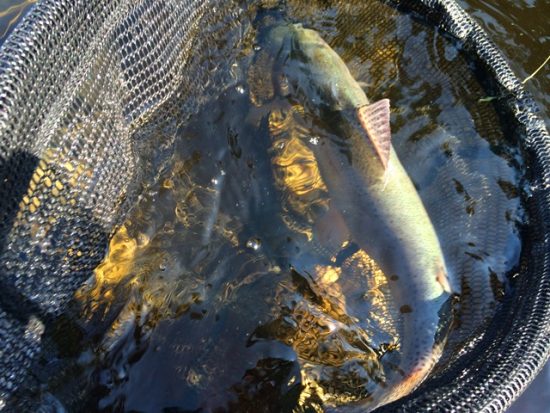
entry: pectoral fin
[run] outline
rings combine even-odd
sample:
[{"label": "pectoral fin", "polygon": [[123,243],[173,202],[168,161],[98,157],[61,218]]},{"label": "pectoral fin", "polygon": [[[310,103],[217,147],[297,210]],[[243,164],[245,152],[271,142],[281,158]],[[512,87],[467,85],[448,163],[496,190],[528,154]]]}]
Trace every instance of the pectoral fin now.
[{"label": "pectoral fin", "polygon": [[342,215],[338,210],[331,205],[325,214],[317,220],[314,226],[314,238],[320,245],[325,252],[332,256],[337,254],[341,249],[344,242],[350,240],[350,233]]},{"label": "pectoral fin", "polygon": [[391,142],[390,115],[390,103],[388,99],[383,99],[368,105],[357,108],[357,115],[360,122],[384,167],[386,169],[389,161]]}]

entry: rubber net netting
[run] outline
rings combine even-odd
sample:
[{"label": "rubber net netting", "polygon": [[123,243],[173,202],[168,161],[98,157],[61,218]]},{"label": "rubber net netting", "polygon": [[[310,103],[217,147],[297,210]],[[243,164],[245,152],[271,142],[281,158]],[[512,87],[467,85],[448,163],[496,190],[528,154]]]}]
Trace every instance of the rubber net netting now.
[{"label": "rubber net netting", "polygon": [[[0,405],[10,410],[29,408],[16,394],[30,379],[28,371],[42,352],[42,332],[63,313],[77,288],[88,279],[105,254],[110,236],[135,202],[146,179],[142,171],[162,167],[153,154],[170,150],[178,130],[202,106],[233,81],[231,67],[243,42],[249,42],[251,3],[233,1],[151,0],[41,1],[14,32],[0,51],[0,176],[2,184],[0,202],[0,283]],[[453,1],[398,1],[389,3],[401,12],[412,13],[415,19],[438,28],[461,45],[487,80],[486,88],[503,97],[496,102],[503,120],[519,137],[527,160],[531,192],[526,202],[530,220],[525,239],[522,263],[513,294],[504,300],[499,315],[489,326],[485,335],[471,346],[470,350],[408,397],[382,409],[389,411],[447,410],[452,409],[503,411],[521,392],[545,363],[550,345],[549,325],[550,283],[549,216],[550,148],[544,124],[536,115],[536,107],[486,35]]]}]

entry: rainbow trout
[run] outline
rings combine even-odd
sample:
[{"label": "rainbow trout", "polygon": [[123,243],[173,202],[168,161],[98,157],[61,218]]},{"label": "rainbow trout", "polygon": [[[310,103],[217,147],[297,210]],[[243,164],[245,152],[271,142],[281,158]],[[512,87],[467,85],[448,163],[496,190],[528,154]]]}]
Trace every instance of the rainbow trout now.
[{"label": "rainbow trout", "polygon": [[353,240],[376,261],[386,276],[392,296],[400,312],[400,355],[397,368],[386,373],[385,381],[368,398],[357,404],[342,406],[337,409],[364,411],[393,401],[411,392],[426,378],[441,354],[452,318],[451,291],[444,259],[437,236],[419,195],[391,145],[390,118],[390,107],[387,99],[371,103],[340,57],[315,31],[304,28],[298,24],[277,24],[266,29],[262,48],[272,57],[274,78],[278,84],[276,88],[291,100],[305,107],[317,136],[311,139],[309,145],[316,159],[320,173],[331,198],[331,207],[340,214]]}]

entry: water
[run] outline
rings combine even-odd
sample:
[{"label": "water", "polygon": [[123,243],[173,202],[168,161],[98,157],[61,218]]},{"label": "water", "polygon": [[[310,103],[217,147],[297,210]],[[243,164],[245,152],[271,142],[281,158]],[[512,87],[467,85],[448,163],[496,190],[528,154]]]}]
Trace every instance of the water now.
[{"label": "water", "polygon": [[[163,149],[151,154],[150,161],[160,165],[159,173],[149,179],[141,199],[111,243],[109,256],[96,272],[96,283],[79,291],[85,325],[99,327],[116,318],[110,330],[90,347],[96,356],[78,364],[88,377],[79,377],[91,394],[85,401],[90,408],[156,411],[166,408],[251,410],[262,404],[269,412],[295,408],[307,410],[361,400],[376,390],[399,361],[407,337],[399,336],[402,320],[380,267],[353,240],[340,239],[337,244],[316,243],[319,219],[328,213],[331,195],[318,170],[313,147],[323,144],[323,130],[312,132],[313,125],[304,120],[307,109],[284,97],[290,85],[275,77],[265,46],[258,40],[246,48],[233,68],[235,84],[202,109],[188,126],[179,130],[175,147],[168,157]],[[345,61],[372,101],[385,97],[392,101],[393,144],[426,206],[442,244],[453,283],[464,287],[461,327],[452,333],[444,359],[449,360],[492,317],[508,288],[507,275],[515,269],[519,256],[518,224],[524,217],[520,206],[522,159],[514,142],[499,128],[498,115],[455,46],[425,27],[379,3],[349,5],[341,9],[291,3],[287,14],[320,32]],[[376,21],[379,31],[364,30],[364,21]],[[338,219],[330,219],[329,232],[334,233]],[[52,394],[63,394],[62,388],[51,387]]]},{"label": "water", "polygon": [[[319,183],[314,162],[289,127],[277,128],[281,108],[258,105],[267,92],[251,92],[250,59],[260,48],[254,44],[238,64],[236,85],[201,111],[192,124],[180,131],[176,149],[120,231],[112,239],[109,258],[95,271],[99,282],[79,292],[90,336],[109,328],[106,335],[88,341],[67,377],[92,391],[86,402],[89,408],[156,411],[163,407],[225,406],[241,411],[262,405],[279,412],[299,403],[303,408],[361,397],[364,391],[370,391],[381,370],[378,355],[397,346],[390,299],[383,275],[378,277],[375,263],[352,247],[339,262],[320,262],[312,278],[286,269],[279,255],[289,255],[288,245],[300,247],[310,231],[311,220],[327,195]],[[507,141],[491,105],[479,101],[486,96],[455,48],[439,36],[382,7],[361,8],[351,5],[342,12],[310,3],[310,7],[290,2],[290,15],[317,29],[345,60],[372,100],[388,96],[392,100],[394,145],[424,201],[444,246],[447,259],[458,284],[460,274],[470,274],[463,281],[474,283],[469,314],[471,324],[462,327],[467,336],[498,308],[499,297],[507,291],[507,273],[514,270],[519,250],[516,222],[523,220],[519,199],[522,163],[514,142]],[[550,9],[548,4],[508,2],[496,9],[486,2],[464,2],[514,62],[512,66],[524,78],[544,60],[545,28],[542,9]],[[549,114],[548,69],[526,84]],[[364,23],[378,14],[387,17],[377,35],[363,29]],[[54,382],[49,389],[69,405],[74,391]],[[351,315],[352,291],[360,291],[371,297]],[[363,370],[358,380],[338,365],[349,359]],[[361,266],[375,276],[361,281],[356,272]],[[297,158],[285,159],[284,145],[292,145]],[[454,334],[450,343],[458,348],[464,336]],[[517,404],[537,402],[527,396]],[[481,231],[490,221],[493,232]],[[538,390],[539,406],[547,406]],[[309,143],[314,145],[318,138],[311,135]],[[364,390],[349,391],[358,385]],[[290,163],[286,170],[276,168]]]},{"label": "water", "polygon": [[3,43],[6,38],[13,30],[17,24],[22,18],[32,7],[36,2],[36,0],[2,0],[0,3],[0,44]]},{"label": "water", "polygon": [[[550,13],[550,1],[544,0],[500,1],[497,6],[494,2],[482,0],[460,0],[461,5],[479,22],[506,57],[513,70],[522,80],[534,73],[550,54],[550,35],[546,16]],[[509,413],[531,412],[550,412],[550,365],[547,365],[534,382],[514,404],[509,410]],[[534,97],[541,109],[541,114],[548,128],[550,124],[550,67],[548,63],[539,73],[525,83],[525,87]]]},{"label": "water", "polygon": [[[550,8],[550,3],[546,0],[526,0],[514,1],[506,0],[498,3],[498,7],[492,1],[478,0],[461,0],[459,2],[489,34],[491,39],[505,55],[511,67],[520,79],[525,79],[535,71],[545,60],[550,54],[548,44],[550,38],[546,16]],[[548,63],[539,73],[525,84],[525,88],[532,93],[541,108],[543,117],[547,125],[550,114],[550,72]]]}]

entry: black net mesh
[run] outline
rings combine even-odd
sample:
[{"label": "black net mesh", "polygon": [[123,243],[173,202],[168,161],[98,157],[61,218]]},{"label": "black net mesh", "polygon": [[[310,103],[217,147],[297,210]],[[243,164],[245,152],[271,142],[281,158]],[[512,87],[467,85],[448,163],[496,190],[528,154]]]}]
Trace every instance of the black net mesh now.
[{"label": "black net mesh", "polygon": [[454,2],[426,2],[398,2],[396,6],[413,13],[422,20],[439,28],[459,41],[469,55],[475,60],[477,68],[487,80],[486,87],[500,97],[497,104],[502,119],[506,119],[521,139],[521,145],[529,164],[529,175],[532,191],[526,202],[530,220],[525,236],[521,269],[514,282],[514,293],[506,298],[502,311],[491,323],[483,339],[449,368],[443,375],[427,382],[413,394],[394,405],[387,406],[381,410],[392,411],[398,408],[406,411],[435,410],[504,411],[526,387],[542,367],[547,359],[550,340],[548,333],[549,318],[548,263],[548,187],[545,182],[548,178],[548,133],[542,120],[536,115],[538,108],[495,47],[475,22]]},{"label": "black net mesh", "polygon": [[[144,183],[141,171],[163,167],[151,153],[160,150],[150,136],[163,136],[162,150],[169,151],[178,128],[218,91],[232,82],[231,64],[243,42],[247,42],[245,16],[249,6],[238,2],[186,0],[81,1],[47,0],[38,4],[4,45],[0,53],[0,176],[3,182],[0,203],[0,264],[2,293],[0,299],[0,407],[16,410],[23,404],[11,396],[28,378],[27,370],[35,361],[41,347],[41,334],[50,322],[62,313],[77,288],[87,279],[105,254],[109,236],[134,203]],[[380,410],[405,411],[435,410],[502,411],[521,393],[548,359],[550,295],[549,216],[550,149],[546,128],[536,114],[537,108],[486,35],[452,0],[389,2],[400,11],[408,13],[421,22],[436,27],[461,45],[487,83],[485,87],[501,98],[495,103],[502,117],[517,134],[529,165],[530,195],[526,201],[530,220],[526,233],[521,270],[515,279],[513,293],[506,297],[501,311],[479,342],[409,396]],[[223,64],[209,56],[225,56]]]}]

